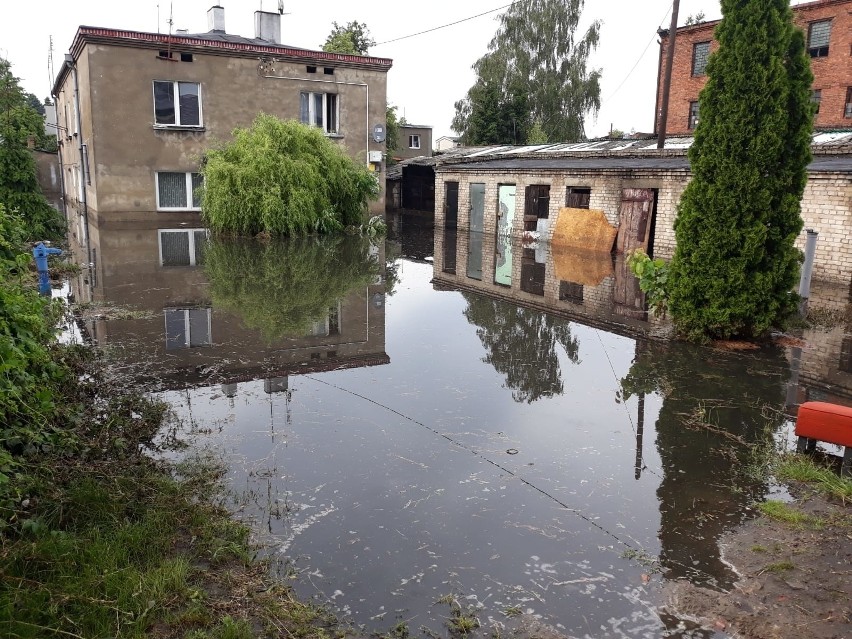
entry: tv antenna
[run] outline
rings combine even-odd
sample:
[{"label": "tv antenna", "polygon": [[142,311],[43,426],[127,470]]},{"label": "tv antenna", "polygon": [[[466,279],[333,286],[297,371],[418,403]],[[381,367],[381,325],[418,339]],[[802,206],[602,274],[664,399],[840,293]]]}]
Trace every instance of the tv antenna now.
[{"label": "tv antenna", "polygon": [[53,83],[55,78],[54,71],[53,52],[54,50],[52,34],[49,37],[49,45],[48,66],[49,84],[51,92],[53,89]]}]

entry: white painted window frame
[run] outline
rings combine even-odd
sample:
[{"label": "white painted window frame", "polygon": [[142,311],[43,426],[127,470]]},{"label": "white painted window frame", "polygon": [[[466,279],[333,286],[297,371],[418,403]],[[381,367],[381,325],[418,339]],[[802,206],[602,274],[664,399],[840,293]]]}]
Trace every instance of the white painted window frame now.
[{"label": "white painted window frame", "polygon": [[[162,80],[154,79],[151,86],[152,92],[152,104],[154,111],[154,127],[163,129],[190,128],[201,129],[204,127],[203,98],[202,86],[200,82],[195,82],[180,80]],[[176,124],[162,124],[156,122],[156,102],[155,85],[157,82],[170,83],[173,85],[173,95]],[[191,84],[195,84],[198,88],[199,124],[181,124],[179,83]]]},{"label": "white painted window frame", "polygon": [[[155,187],[156,207],[157,211],[200,211],[201,207],[193,207],[192,179],[192,175],[199,173],[197,172],[165,171],[157,171],[155,175]],[[160,203],[159,182],[161,173],[172,173],[179,174],[183,173],[185,175],[186,185],[187,206],[183,207],[162,207]]]},{"label": "white painted window frame", "polygon": [[190,310],[205,310],[207,319],[207,344],[193,348],[200,348],[211,346],[213,344],[212,335],[212,308],[208,307],[202,308],[195,307],[191,308],[164,308],[164,327],[166,343],[168,345],[168,321],[167,317],[169,312],[174,312],[179,311],[183,312],[184,317],[185,337],[184,348],[192,348],[191,343],[192,342],[190,316]]},{"label": "white painted window frame", "polygon": [[[340,128],[340,97],[338,93],[330,92],[317,92],[301,91],[300,93],[308,96],[308,126],[315,127],[316,116],[314,96],[318,95],[322,96],[322,127],[318,127],[327,135],[335,136],[339,134]],[[326,116],[328,109],[328,96],[331,95],[335,97],[335,120],[337,124],[336,130],[329,130]],[[300,96],[300,109],[301,107],[301,94]]]},{"label": "white painted window frame", "polygon": [[418,134],[409,134],[409,148],[419,150],[421,147],[421,136]]}]

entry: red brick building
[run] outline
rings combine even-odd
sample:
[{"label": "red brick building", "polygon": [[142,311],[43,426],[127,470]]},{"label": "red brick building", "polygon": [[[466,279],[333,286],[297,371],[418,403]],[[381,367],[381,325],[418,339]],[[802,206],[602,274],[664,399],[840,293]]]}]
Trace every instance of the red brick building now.
[{"label": "red brick building", "polygon": [[[852,128],[852,0],[818,0],[793,6],[794,20],[805,32],[814,75],[813,99],[820,104],[814,125],[819,129]],[[715,28],[719,21],[712,21],[677,29],[667,125],[667,134],[691,134],[697,123],[699,94],[707,80],[705,66],[710,53],[718,48],[718,44],[713,38]],[[668,30],[660,30],[660,51],[654,131],[659,131],[665,54],[668,44]]]}]

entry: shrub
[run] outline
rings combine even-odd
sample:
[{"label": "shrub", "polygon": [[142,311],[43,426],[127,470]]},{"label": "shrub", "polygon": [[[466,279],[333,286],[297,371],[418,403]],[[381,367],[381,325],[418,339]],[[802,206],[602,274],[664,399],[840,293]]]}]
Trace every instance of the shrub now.
[{"label": "shrub", "polygon": [[629,255],[627,263],[629,269],[639,280],[640,289],[645,293],[648,306],[656,316],[665,316],[668,303],[668,288],[669,264],[661,259],[651,259],[642,249],[637,249]]},{"label": "shrub", "polygon": [[260,114],[250,128],[234,130],[234,141],[207,153],[202,170],[204,181],[202,193],[202,209],[205,222],[213,231],[249,235],[264,233],[275,235],[295,235],[336,232],[347,226],[361,224],[369,199],[375,199],[379,192],[379,186],[373,174],[347,156],[342,149],[317,129],[292,121],[284,121],[270,115]]}]

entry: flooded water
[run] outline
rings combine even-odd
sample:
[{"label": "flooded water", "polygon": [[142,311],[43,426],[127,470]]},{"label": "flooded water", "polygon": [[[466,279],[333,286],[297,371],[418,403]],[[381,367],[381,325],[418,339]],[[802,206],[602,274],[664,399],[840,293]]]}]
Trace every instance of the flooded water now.
[{"label": "flooded water", "polygon": [[771,349],[738,354],[653,340],[669,332],[665,322],[644,316],[641,293],[613,259],[552,253],[548,248],[462,232],[402,228],[378,245],[359,238],[289,242],[216,242],[184,230],[186,238],[156,229],[114,230],[101,240],[94,309],[85,325],[89,334],[116,357],[116,370],[137,380],[173,405],[193,454],[214,454],[228,463],[226,506],[252,524],[279,572],[302,595],[330,605],[344,618],[370,631],[384,632],[401,622],[446,636],[450,594],[486,626],[513,624],[516,613],[532,614],[571,637],[723,637],[667,612],[663,589],[668,580],[685,579],[713,588],[730,588],[736,578],[720,552],[719,537],[752,514],[753,503],[778,490],[759,473],[760,452],[789,430],[789,410],[804,399],[828,398],[847,403],[852,395],[848,337],[842,329],[819,339],[819,346],[794,352]]}]

